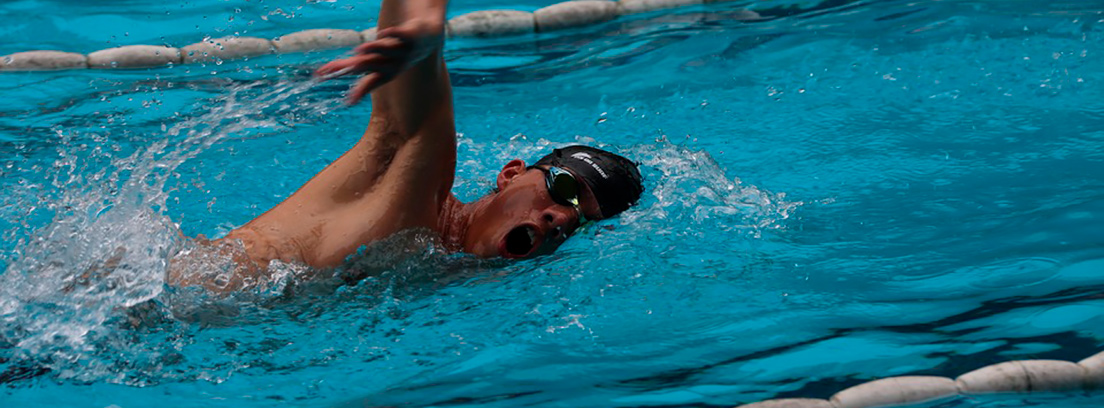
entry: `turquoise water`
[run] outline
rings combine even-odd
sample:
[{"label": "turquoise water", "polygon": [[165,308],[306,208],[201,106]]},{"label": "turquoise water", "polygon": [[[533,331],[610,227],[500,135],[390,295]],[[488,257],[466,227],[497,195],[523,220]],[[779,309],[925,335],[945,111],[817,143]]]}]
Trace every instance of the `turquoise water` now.
[{"label": "turquoise water", "polygon": [[[347,82],[314,84],[307,73],[341,51],[152,70],[0,74],[0,237],[0,401],[5,406],[402,406],[561,407],[728,406],[774,397],[821,397],[874,378],[907,374],[956,375],[994,362],[1033,358],[1076,360],[1104,350],[1104,59],[1104,1],[846,1],[818,10],[815,2],[724,3],[628,18],[594,27],[529,37],[451,41],[447,50],[455,91],[460,158],[455,193],[472,200],[490,189],[495,172],[508,158],[536,159],[554,146],[579,142],[602,145],[642,162],[647,190],[639,207],[573,238],[552,256],[516,263],[481,261],[431,250],[395,256],[388,247],[370,248],[357,264],[386,270],[354,286],[329,287],[294,265],[279,266],[275,281],[226,299],[163,286],[166,259],[189,244],[177,234],[219,236],[276,204],[356,141],[368,120],[369,108],[340,105]],[[188,44],[213,33],[267,36],[322,26],[363,29],[374,25],[375,2],[208,1],[146,2],[17,1],[0,4],[0,54],[39,47],[83,51],[134,43]],[[940,407],[1097,406],[1104,394],[1069,394],[964,398],[933,404]],[[497,7],[536,9],[546,1],[456,3],[450,13]],[[115,254],[122,263],[110,276],[81,276]],[[752,24],[730,18],[742,6],[772,17]]]}]

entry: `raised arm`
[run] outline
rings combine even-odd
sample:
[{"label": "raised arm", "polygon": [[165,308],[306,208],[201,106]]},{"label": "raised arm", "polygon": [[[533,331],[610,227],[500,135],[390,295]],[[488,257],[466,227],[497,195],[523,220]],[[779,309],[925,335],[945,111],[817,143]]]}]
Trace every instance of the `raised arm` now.
[{"label": "raised arm", "polygon": [[376,39],[356,47],[355,56],[327,63],[316,73],[327,78],[363,74],[348,94],[348,103],[355,104],[368,94],[372,93],[372,115],[366,132],[350,150],[320,172],[286,200],[227,237],[244,241],[254,261],[264,267],[271,259],[300,260],[314,266],[336,266],[360,246],[409,228],[435,228],[437,216],[450,194],[456,163],[456,143],[450,83],[442,56],[444,36],[446,0],[383,0]]},{"label": "raised arm", "polygon": [[[394,61],[402,71],[401,64],[410,63],[416,64],[373,94],[373,120],[383,115],[389,115],[401,120],[401,128],[412,130],[440,113],[434,109],[447,108],[450,125],[453,119],[451,109],[452,104],[450,83],[444,63],[442,49],[444,41],[446,0],[391,0],[383,2],[377,33],[377,44],[369,43],[359,46],[357,52],[370,54],[377,49],[381,56],[391,52],[407,53],[407,57]],[[351,97],[359,98],[364,91],[371,90],[373,85],[387,79],[387,72],[376,72],[361,80],[351,93]]]},{"label": "raised arm", "polygon": [[372,115],[370,123],[358,147],[371,151],[376,163],[361,163],[368,176],[363,180],[346,180],[344,191],[337,191],[339,201],[342,194],[360,195],[376,181],[371,176],[382,174],[379,166],[392,162],[390,154],[402,145],[415,140],[433,145],[418,151],[418,159],[447,164],[446,194],[451,185],[455,162],[455,133],[450,82],[442,55],[447,0],[385,0],[382,4],[376,40],[368,42],[356,48],[356,56],[332,62],[318,69],[317,74],[329,77],[354,74],[364,74],[350,91],[346,101],[356,105],[367,93],[372,93]]}]

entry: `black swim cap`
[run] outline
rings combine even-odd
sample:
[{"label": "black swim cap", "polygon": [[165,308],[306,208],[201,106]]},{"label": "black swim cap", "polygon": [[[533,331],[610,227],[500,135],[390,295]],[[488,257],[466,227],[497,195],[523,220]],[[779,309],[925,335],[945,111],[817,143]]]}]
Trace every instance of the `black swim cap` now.
[{"label": "black swim cap", "polygon": [[579,180],[586,183],[595,196],[599,205],[602,218],[608,218],[618,214],[637,202],[644,190],[642,179],[636,164],[625,157],[599,149],[580,145],[575,145],[555,150],[535,163],[538,167],[543,165],[560,167],[568,170]]}]

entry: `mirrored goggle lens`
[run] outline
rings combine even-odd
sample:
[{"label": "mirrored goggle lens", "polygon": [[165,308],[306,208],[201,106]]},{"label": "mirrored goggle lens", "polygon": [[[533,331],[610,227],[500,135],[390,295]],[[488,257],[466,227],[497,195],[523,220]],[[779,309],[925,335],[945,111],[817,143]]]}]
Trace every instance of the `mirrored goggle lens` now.
[{"label": "mirrored goggle lens", "polygon": [[575,178],[571,175],[563,170],[549,172],[551,176],[550,184],[550,188],[553,193],[554,197],[573,206],[579,206],[579,187]]}]

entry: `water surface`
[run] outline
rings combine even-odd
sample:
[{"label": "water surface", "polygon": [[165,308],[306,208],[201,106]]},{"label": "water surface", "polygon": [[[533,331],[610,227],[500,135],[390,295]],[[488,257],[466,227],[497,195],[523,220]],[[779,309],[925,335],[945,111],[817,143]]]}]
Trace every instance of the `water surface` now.
[{"label": "water surface", "polygon": [[[555,146],[581,142],[606,147],[642,162],[647,190],[639,206],[574,238],[552,256],[516,263],[482,261],[428,249],[391,257],[370,251],[357,262],[385,267],[381,275],[338,289],[306,283],[295,266],[281,266],[271,284],[227,298],[163,286],[166,259],[190,244],[178,235],[218,237],[276,204],[352,145],[367,123],[369,108],[340,105],[348,82],[312,83],[308,72],[340,51],[148,70],[2,74],[0,109],[0,268],[0,380],[7,405],[315,406],[348,404],[427,406],[729,406],[774,397],[821,397],[874,378],[910,374],[954,376],[999,361],[1035,358],[1078,360],[1104,349],[1104,131],[1104,57],[1100,52],[1104,3],[1085,1],[843,1],[716,4],[628,18],[580,30],[489,40],[455,39],[446,52],[454,80],[460,157],[454,193],[468,201],[489,191],[496,171],[511,157],[534,160]],[[271,36],[317,27],[366,28],[374,25],[375,3],[259,1],[236,4],[206,0],[166,4],[139,2],[17,1],[0,5],[0,54],[39,47],[83,51],[134,43],[186,44],[215,34]],[[1090,406],[1104,402],[1100,394],[958,398],[933,407]],[[450,14],[495,7],[534,9],[547,3],[483,1],[454,5]],[[122,265],[109,276],[84,274],[115,256]],[[743,7],[761,11],[763,21],[741,21]]]}]

